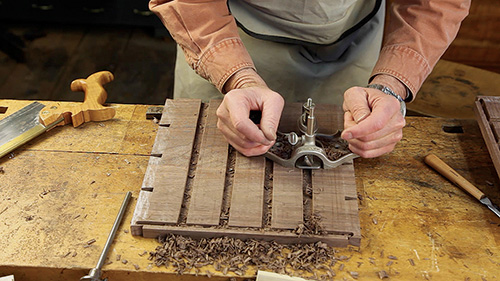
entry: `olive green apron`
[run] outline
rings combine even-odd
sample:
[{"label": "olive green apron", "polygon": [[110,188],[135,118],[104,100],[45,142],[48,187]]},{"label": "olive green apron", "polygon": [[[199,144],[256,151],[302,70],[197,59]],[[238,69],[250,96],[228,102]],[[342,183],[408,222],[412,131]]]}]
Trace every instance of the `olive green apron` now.
[{"label": "olive green apron", "polygon": [[[271,89],[281,94],[287,102],[304,102],[308,97],[317,103],[342,104],[344,91],[353,86],[363,86],[367,84],[371,72],[377,60],[381,45],[383,29],[385,0],[364,1],[360,0],[339,0],[293,1],[249,0],[245,1],[229,0],[228,5],[238,24],[241,38],[252,58],[259,74],[266,82]],[[174,98],[195,98],[205,100],[223,97],[221,93],[210,83],[196,74],[185,61],[182,51],[178,47],[175,72]],[[332,2],[338,2],[338,9],[332,9]],[[298,2],[305,5],[297,5]]]}]

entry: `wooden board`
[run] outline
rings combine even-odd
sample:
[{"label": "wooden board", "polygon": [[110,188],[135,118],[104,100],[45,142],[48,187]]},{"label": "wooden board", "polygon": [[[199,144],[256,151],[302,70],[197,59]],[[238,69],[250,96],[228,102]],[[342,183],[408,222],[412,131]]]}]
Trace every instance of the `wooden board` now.
[{"label": "wooden board", "polygon": [[475,111],[478,123],[492,160],[498,175],[500,175],[500,146],[499,148],[500,140],[500,97],[492,96],[478,96],[478,97],[475,103]]},{"label": "wooden board", "polygon": [[[273,240],[286,243],[297,243],[322,241],[333,246],[359,245],[361,237],[353,162],[331,170],[313,171],[282,167],[261,156],[248,158],[230,147],[217,127],[216,110],[220,104],[220,100],[213,100],[204,105],[198,100],[173,100],[167,99],[149,164],[131,224],[131,234],[147,237],[156,237],[169,233],[188,235],[194,237],[209,237],[228,236],[246,239],[257,239]],[[342,127],[342,111],[338,106],[318,105],[316,113],[320,132],[330,133]],[[280,129],[287,132],[294,129],[288,124],[295,124],[301,112],[301,104],[291,104],[284,110]],[[321,232],[306,231],[313,215],[318,217]]]}]

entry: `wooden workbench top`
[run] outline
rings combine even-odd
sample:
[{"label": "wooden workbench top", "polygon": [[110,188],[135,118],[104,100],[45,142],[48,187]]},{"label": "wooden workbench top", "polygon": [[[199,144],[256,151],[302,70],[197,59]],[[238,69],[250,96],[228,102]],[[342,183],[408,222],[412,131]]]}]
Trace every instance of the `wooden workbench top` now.
[{"label": "wooden workbench top", "polygon": [[[0,276],[14,274],[17,281],[76,280],[85,275],[96,263],[126,192],[132,190],[134,199],[128,209],[109,255],[109,262],[104,268],[104,276],[112,280],[164,280],[168,276],[169,280],[203,279],[207,276],[176,275],[172,269],[154,266],[145,252],[153,251],[159,244],[156,240],[132,236],[128,229],[156,134],[157,124],[145,118],[147,105],[113,105],[117,111],[116,117],[109,121],[98,123],[87,123],[77,128],[69,126],[55,128],[0,161],[0,250]],[[335,264],[336,280],[352,280],[351,271],[359,274],[358,280],[378,280],[380,270],[386,271],[391,280],[497,280],[500,276],[500,218],[423,163],[423,157],[432,151],[478,187],[498,205],[500,201],[500,184],[475,120],[452,120],[435,118],[407,117],[404,137],[393,153],[374,159],[355,159],[355,171],[359,198],[362,241],[361,246],[338,249],[338,255],[348,257]],[[0,114],[0,119],[30,103],[30,101],[0,100],[0,106],[8,107],[7,112]],[[216,271],[210,280],[224,280],[229,278]],[[248,277],[254,277],[249,269]],[[88,244],[93,238],[97,242]]]}]

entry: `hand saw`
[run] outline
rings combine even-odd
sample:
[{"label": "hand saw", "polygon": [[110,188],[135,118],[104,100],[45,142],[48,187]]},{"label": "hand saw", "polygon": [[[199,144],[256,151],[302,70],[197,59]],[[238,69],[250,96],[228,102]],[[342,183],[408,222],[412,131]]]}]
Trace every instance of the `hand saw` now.
[{"label": "hand saw", "polygon": [[84,102],[76,105],[67,105],[57,102],[51,102],[42,104],[38,102],[34,102],[1,120],[0,121],[0,159],[4,156],[34,138],[56,126],[61,126],[71,123],[75,128],[86,122],[93,121],[104,121],[113,118],[115,114],[114,108],[104,106],[107,96],[106,92],[102,85],[112,81],[114,77],[112,73],[108,71],[102,71],[93,74],[84,79],[78,79],[73,81],[70,86],[72,91],[83,91],[85,94]]}]

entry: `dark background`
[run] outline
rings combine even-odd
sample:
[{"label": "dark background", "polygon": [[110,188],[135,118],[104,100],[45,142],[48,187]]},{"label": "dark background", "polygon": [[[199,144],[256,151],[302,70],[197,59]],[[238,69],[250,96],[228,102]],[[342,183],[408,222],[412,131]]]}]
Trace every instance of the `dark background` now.
[{"label": "dark background", "polygon": [[[148,104],[164,104],[166,98],[171,97],[173,88],[173,73],[175,58],[175,44],[160,21],[148,8],[148,0],[78,1],[44,0],[0,0],[0,98],[38,100],[58,100],[79,101],[83,99],[83,93],[72,93],[68,87],[73,79],[84,78],[97,71],[110,70],[115,76],[115,80],[106,86],[108,93],[108,102],[117,103]],[[464,22],[457,38],[444,55],[443,59],[500,73],[500,33],[496,32],[500,24],[500,7],[495,0],[474,0],[469,17]]]}]

